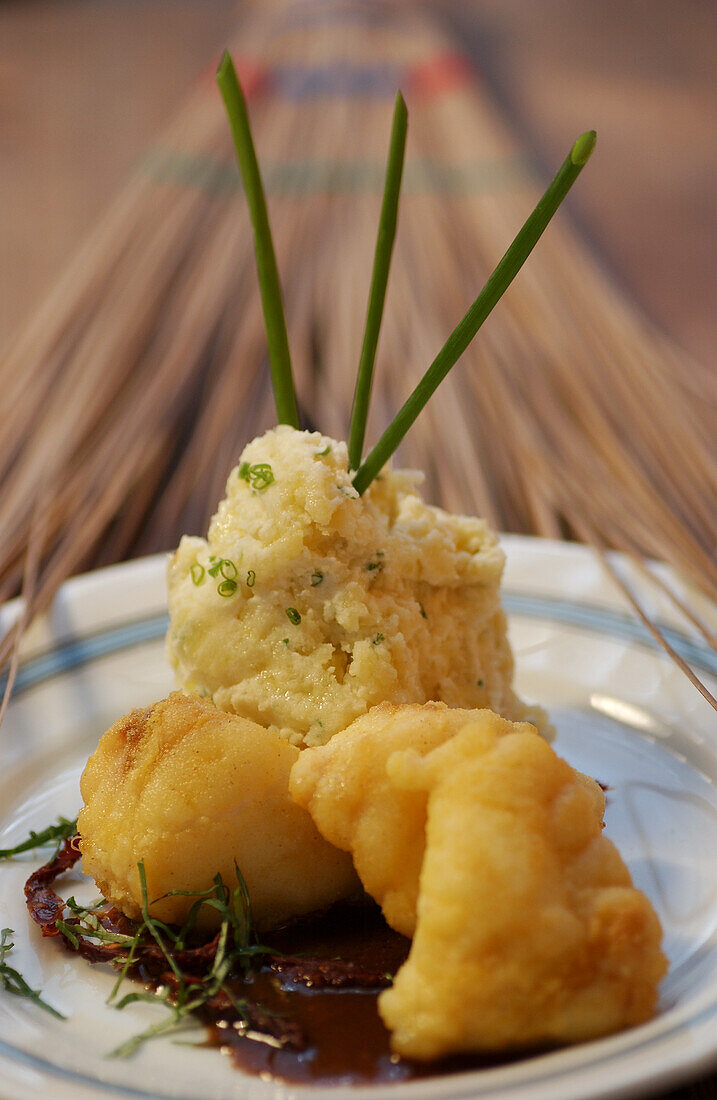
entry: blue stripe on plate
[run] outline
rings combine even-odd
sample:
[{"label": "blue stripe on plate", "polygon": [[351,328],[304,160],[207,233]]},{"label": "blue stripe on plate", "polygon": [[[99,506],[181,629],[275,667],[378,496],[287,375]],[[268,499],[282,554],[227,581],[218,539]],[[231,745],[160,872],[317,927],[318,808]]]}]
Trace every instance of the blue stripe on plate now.
[{"label": "blue stripe on plate", "polygon": [[[577,627],[664,652],[640,621],[622,613],[603,608],[556,598],[506,592],[502,600],[505,611],[514,616],[547,620]],[[657,623],[658,628],[665,639],[687,663],[706,672],[717,675],[717,654],[707,646],[694,640],[677,630],[661,623]]]},{"label": "blue stripe on plate", "polygon": [[[131,622],[81,638],[63,640],[47,652],[25,661],[19,668],[14,691],[15,697],[53,677],[72,671],[104,656],[163,638],[167,629],[169,616],[162,614]],[[617,611],[550,597],[511,592],[503,592],[503,607],[509,615],[568,625],[651,649],[662,655],[661,649],[641,622]],[[694,668],[717,676],[717,655],[710,648],[663,624],[658,624],[664,637],[680,656]],[[0,693],[6,684],[4,677],[0,682]]]},{"label": "blue stripe on plate", "polygon": [[[37,657],[31,658],[21,664],[18,670],[13,697],[51,678],[81,667],[104,656],[131,648],[137,645],[157,640],[163,637],[168,627],[169,619],[167,613],[125,623],[125,624],[87,636],[61,641],[58,645]],[[6,676],[0,679],[0,693],[5,688]]]},{"label": "blue stripe on plate", "polygon": [[[141,1100],[173,1100],[173,1096],[153,1090],[148,1091],[129,1085],[104,1081],[98,1077],[62,1067],[42,1057],[20,1049],[0,1040],[0,1055],[4,1055],[8,1060],[32,1070],[83,1086],[92,1087],[92,1095],[106,1094],[110,1096],[120,1096],[134,1098]],[[35,1086],[36,1096],[53,1095],[52,1090],[48,1087],[50,1083],[46,1078]]]}]

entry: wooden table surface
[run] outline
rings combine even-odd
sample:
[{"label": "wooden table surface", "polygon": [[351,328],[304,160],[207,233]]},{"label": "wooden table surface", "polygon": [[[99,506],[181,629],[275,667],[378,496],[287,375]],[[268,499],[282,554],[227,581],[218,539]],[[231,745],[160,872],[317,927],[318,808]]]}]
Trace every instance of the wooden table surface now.
[{"label": "wooden table surface", "polygon": [[[459,33],[529,150],[537,158],[554,165],[573,135],[591,126],[599,130],[599,149],[572,200],[581,228],[617,282],[681,346],[708,363],[714,354],[717,320],[713,302],[717,216],[717,87],[714,77],[714,45],[717,38],[717,5],[711,0],[597,0],[434,0],[433,5]],[[238,7],[232,0],[6,0],[0,6],[0,348],[29,314],[195,77],[215,57],[236,23]],[[717,1096],[717,1076],[665,1095],[693,1100]]]}]

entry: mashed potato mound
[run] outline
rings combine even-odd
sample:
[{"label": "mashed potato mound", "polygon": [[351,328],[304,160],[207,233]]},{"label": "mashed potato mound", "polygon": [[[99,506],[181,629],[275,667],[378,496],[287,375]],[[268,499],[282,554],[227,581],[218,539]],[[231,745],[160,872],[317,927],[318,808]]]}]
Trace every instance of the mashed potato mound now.
[{"label": "mashed potato mound", "polygon": [[[338,848],[349,851],[364,889],[380,904],[387,922],[397,931],[410,938],[414,934],[420,873],[424,854],[428,793],[422,789],[397,788],[387,774],[387,763],[396,752],[409,748],[423,757],[456,735],[478,712],[447,707],[443,702],[420,705],[379,705],[332,738],[327,745],[304,750],[291,770],[290,787],[292,798],[309,811],[322,836]],[[527,724],[514,725],[490,711],[479,712],[482,723],[498,736],[522,729],[535,737],[535,728]]]},{"label": "mashed potato mound", "polygon": [[[291,917],[325,907],[359,888],[349,857],[322,839],[308,814],[290,799],[287,779],[300,751],[277,735],[244,718],[223,713],[210,702],[176,692],[168,698],[120,719],[101,739],[82,776],[81,791],[85,804],[78,818],[84,872],[93,876],[100,890],[128,915],[136,918],[142,913],[138,863],[143,860],[150,902],[171,890],[201,891],[211,887],[217,872],[232,889],[236,885],[235,860],[248,886],[256,925],[263,930]],[[166,921],[182,924],[194,899],[174,896],[150,907],[152,914]]]},{"label": "mashed potato mound", "polygon": [[453,707],[487,707],[515,720],[530,714],[511,689],[513,663],[498,591],[505,558],[485,520],[452,515],[424,503],[416,491],[417,474],[385,469],[360,498],[351,484],[346,445],[320,435],[280,426],[249,443],[228,479],[226,495],[210,525],[208,539],[184,536],[168,567],[170,622],[168,650],[180,687],[212,698],[219,707],[251,719],[297,745],[320,745],[376,704],[443,701]]},{"label": "mashed potato mound", "polygon": [[379,1012],[392,1034],[392,1049],[404,1056],[427,1061],[456,1051],[489,1050],[555,1041],[575,1043],[645,1021],[655,1010],[658,983],[666,969],[659,922],[646,897],[632,886],[630,875],[613,844],[601,835],[603,798],[597,787],[576,774],[542,739],[524,731],[502,735],[495,724],[480,716],[454,737],[424,756],[412,748],[392,754],[387,763],[388,776],[398,792],[418,792],[428,796],[426,848],[420,879],[417,927],[410,954],[391,987],[379,997]]}]

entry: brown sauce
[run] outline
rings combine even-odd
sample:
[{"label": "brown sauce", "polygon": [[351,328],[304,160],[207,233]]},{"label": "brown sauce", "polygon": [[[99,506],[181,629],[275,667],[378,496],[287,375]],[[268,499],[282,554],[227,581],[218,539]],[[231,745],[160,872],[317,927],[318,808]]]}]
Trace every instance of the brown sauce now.
[{"label": "brown sauce", "polygon": [[[541,1053],[534,1051],[487,1056],[469,1055],[451,1057],[425,1065],[401,1058],[390,1051],[390,1035],[379,1017],[377,999],[408,955],[411,941],[389,928],[376,905],[367,899],[359,904],[337,906],[325,914],[308,918],[261,938],[271,952],[261,956],[254,971],[227,981],[227,993],[221,993],[195,1014],[208,1028],[208,1044],[228,1053],[239,1070],[272,1080],[315,1085],[388,1083],[496,1066]],[[29,877],[25,890],[30,913],[46,934],[67,948],[70,943],[55,926],[64,909],[64,901],[51,889],[51,883],[80,857],[71,840],[63,845],[54,860]],[[167,985],[166,962],[150,943],[128,975],[154,990]],[[196,945],[174,957],[186,973],[204,973],[216,947],[213,941]],[[119,954],[116,947],[80,940],[79,953],[92,962],[110,961]],[[100,918],[105,928],[130,932],[132,922],[110,907]]]},{"label": "brown sauce", "polygon": [[[234,983],[234,990],[271,1010],[287,1015],[299,1025],[307,1043],[303,1051],[277,1047],[259,1038],[246,1038],[241,1027],[221,1020],[210,1029],[212,1042],[230,1052],[234,1063],[244,1071],[290,1082],[331,1084],[402,1080],[414,1075],[410,1066],[390,1054],[389,1034],[380,1019],[376,1005],[381,988],[315,988],[292,981],[292,977],[263,968],[254,978]],[[374,907],[341,907],[314,921],[302,921],[283,934],[267,937],[272,947],[291,955],[308,955],[314,958],[348,961],[384,974],[394,974],[409,953],[410,941],[391,930]]]},{"label": "brown sauce", "polygon": [[[382,1022],[376,1005],[381,988],[310,988],[264,966],[255,977],[232,983],[234,992],[296,1021],[307,1043],[303,1051],[282,1047],[261,1036],[248,1037],[242,1024],[229,1013],[224,1019],[210,1023],[210,1043],[229,1053],[240,1070],[273,1080],[316,1085],[388,1083],[496,1066],[528,1057],[535,1053],[455,1056],[425,1065],[401,1058],[390,1051],[390,1034]],[[267,937],[271,946],[287,954],[346,961],[379,973],[393,975],[408,955],[410,941],[388,927],[379,910],[372,903],[362,906],[339,906],[322,917],[298,922],[283,934]]]}]

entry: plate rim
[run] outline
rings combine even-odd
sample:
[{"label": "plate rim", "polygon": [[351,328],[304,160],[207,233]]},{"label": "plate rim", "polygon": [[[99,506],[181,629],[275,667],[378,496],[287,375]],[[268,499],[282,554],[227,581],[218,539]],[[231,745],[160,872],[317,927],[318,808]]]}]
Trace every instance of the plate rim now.
[{"label": "plate rim", "polygon": [[[58,607],[77,611],[97,591],[107,587],[123,586],[135,593],[149,585],[156,589],[157,576],[168,555],[154,554],[79,575],[65,582],[49,611],[32,630],[21,650],[20,670],[46,655],[46,649],[63,645],[63,636],[56,633]],[[512,1096],[512,1088],[525,1089],[525,1084],[506,1082],[505,1088],[494,1089],[497,1082],[489,1082],[487,1077],[504,1070],[474,1071],[453,1078],[441,1079],[440,1091],[436,1086],[436,1079],[385,1086],[352,1086],[345,1093],[346,1097],[369,1096],[383,1099],[385,1087],[403,1096],[408,1088],[414,1098],[442,1096],[458,1098],[473,1095],[479,1081],[471,1082],[477,1072],[495,1096]],[[593,558],[593,552],[585,545],[516,535],[501,536],[501,541],[508,553],[508,561],[517,553],[529,555],[538,550],[552,557],[584,561],[586,554]],[[717,1038],[711,1043],[694,1044],[691,1050],[660,1069],[659,1084],[663,1086],[707,1071],[717,1063]],[[635,1095],[649,1087],[650,1079],[641,1072],[623,1083],[610,1081],[596,1091],[597,1081],[590,1082],[590,1092],[572,1089],[570,1097]],[[556,1057],[582,1050],[615,1045],[615,1040],[627,1038],[629,1047],[634,1046],[635,1035],[650,1031],[656,1020],[627,1032],[556,1052]],[[273,1095],[288,1099],[294,1092],[304,1097],[324,1091],[324,1087],[275,1085]],[[101,1087],[103,1096],[139,1095],[122,1087],[88,1078],[87,1087]],[[131,600],[122,612],[105,619],[119,629],[123,620],[127,625],[138,622]],[[155,590],[152,611],[143,620],[156,626],[166,613],[166,599],[158,598]],[[80,617],[81,623],[64,635],[64,643],[71,644],[79,636],[86,640],[92,633],[82,633],[94,619]],[[597,1057],[598,1062],[605,1060],[619,1063],[639,1057],[639,1050],[628,1049]],[[0,609],[0,626],[19,613],[20,601],[16,600]],[[565,1072],[569,1078],[591,1073],[592,1060],[587,1066],[568,1067]],[[618,604],[619,600],[607,599],[597,606],[585,605],[598,615]],[[7,1045],[0,1039],[0,1065],[17,1063],[4,1049]],[[241,1078],[245,1087],[236,1089],[238,1093],[252,1093],[252,1078]],[[509,584],[502,590],[509,617],[511,591]],[[61,1068],[48,1065],[46,1072],[62,1076],[67,1074]],[[655,1035],[647,1044],[664,1042],[665,1036]],[[655,642],[647,636],[653,653],[661,653]],[[703,1008],[703,1014],[717,1008],[717,1002]],[[13,1093],[19,1099],[31,1095],[29,1091]],[[674,617],[665,624],[669,630],[675,630]],[[549,1084],[554,1075],[547,1071],[543,1079]],[[97,636],[108,633],[106,627],[95,632]],[[707,600],[708,617],[715,611]],[[706,669],[710,674],[717,672],[717,666]],[[155,1093],[141,1093],[142,1097],[159,1095]],[[681,637],[690,642],[689,635],[682,632]],[[156,632],[146,641],[156,641]],[[576,600],[569,599],[563,602],[572,605]],[[344,1089],[338,1088],[338,1095],[344,1095]],[[630,644],[640,644],[636,638]],[[4,1095],[8,1086],[2,1085]],[[127,647],[138,644],[136,640]]]}]

